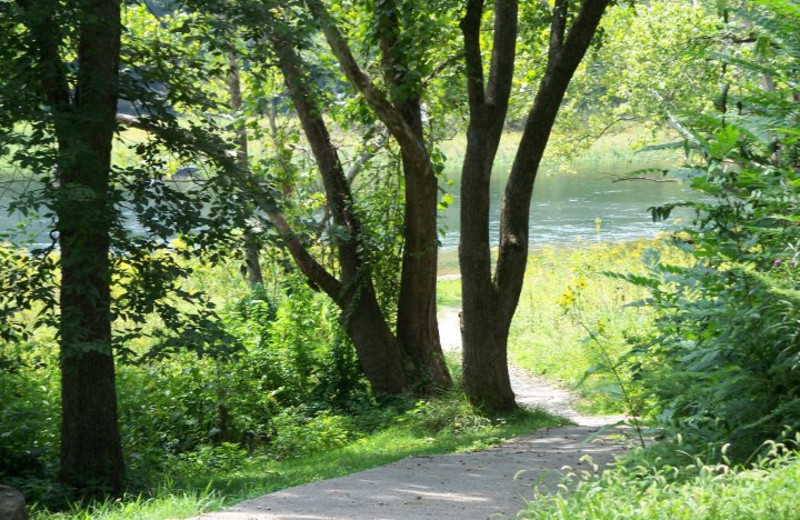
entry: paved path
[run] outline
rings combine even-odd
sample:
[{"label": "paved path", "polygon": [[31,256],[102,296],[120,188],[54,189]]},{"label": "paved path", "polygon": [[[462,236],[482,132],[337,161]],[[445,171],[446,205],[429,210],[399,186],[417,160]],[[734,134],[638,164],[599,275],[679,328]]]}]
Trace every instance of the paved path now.
[{"label": "paved path", "polygon": [[[578,426],[545,429],[506,442],[484,451],[444,455],[411,457],[389,465],[334,479],[294,487],[241,503],[226,510],[201,516],[201,520],[381,520],[497,519],[514,518],[525,505],[524,500],[535,497],[537,486],[541,491],[554,490],[567,466],[577,471],[592,470],[592,464],[583,458],[588,455],[595,464],[604,465],[625,448],[611,440],[602,438],[590,443],[584,442],[600,425],[615,422],[617,418],[583,417],[572,408],[574,398],[567,392],[530,377],[519,369],[512,369],[512,386],[520,404],[544,408],[572,419]],[[447,351],[461,348],[457,310],[443,312],[440,318],[443,346]]]}]

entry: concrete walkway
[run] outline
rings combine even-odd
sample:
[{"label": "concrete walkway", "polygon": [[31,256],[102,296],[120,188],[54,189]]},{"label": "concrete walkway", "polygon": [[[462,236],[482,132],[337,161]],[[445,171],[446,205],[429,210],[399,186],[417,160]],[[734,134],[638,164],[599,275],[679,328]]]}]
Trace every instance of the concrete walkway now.
[{"label": "concrete walkway", "polygon": [[[544,409],[570,418],[577,426],[546,429],[517,438],[483,451],[444,455],[411,457],[389,465],[334,479],[294,487],[241,503],[226,510],[196,517],[203,520],[274,520],[278,519],[317,520],[395,520],[452,519],[465,520],[514,518],[525,506],[525,499],[534,499],[538,491],[553,491],[569,467],[576,471],[593,471],[593,465],[584,458],[589,455],[593,462],[601,467],[612,461],[615,455],[626,449],[619,443],[602,437],[590,443],[585,442],[601,425],[616,422],[619,417],[584,417],[573,409],[574,397],[567,392],[530,377],[523,370],[511,369],[512,386],[520,404]],[[458,310],[448,310],[439,317],[443,347],[451,352],[460,348]]]}]

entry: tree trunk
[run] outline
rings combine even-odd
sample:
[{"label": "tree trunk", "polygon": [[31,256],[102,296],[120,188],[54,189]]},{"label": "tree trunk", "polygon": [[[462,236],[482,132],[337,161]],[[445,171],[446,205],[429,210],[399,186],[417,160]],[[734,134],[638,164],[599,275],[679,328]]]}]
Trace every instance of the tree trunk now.
[{"label": "tree trunk", "polygon": [[517,7],[514,1],[496,0],[494,38],[488,86],[484,89],[483,68],[480,41],[483,0],[468,0],[466,13],[461,25],[463,31],[470,109],[467,151],[462,175],[460,263],[462,274],[462,302],[463,373],[465,390],[471,402],[489,413],[507,412],[515,407],[507,369],[507,344],[510,325],[519,300],[528,254],[529,211],[534,183],[558,110],[573,74],[587,49],[609,0],[584,0],[567,33],[568,5],[567,0],[556,0],[552,15],[547,67],[527,120],[502,201],[500,239],[497,263],[492,277],[488,229],[489,219],[489,184],[492,167],[506,115],[513,74],[514,41],[517,33]]},{"label": "tree trunk", "polygon": [[[245,256],[245,267],[247,280],[251,287],[264,284],[260,260],[259,241],[255,230],[247,227],[244,231],[243,247]],[[228,77],[228,88],[232,107],[235,119],[241,116],[240,111],[243,106],[238,58],[232,51],[227,58],[230,69]],[[245,121],[236,119],[235,124],[237,151],[237,162],[241,170],[249,177],[250,175],[248,143],[248,136]],[[252,214],[252,204],[248,204],[248,213]]]},{"label": "tree trunk", "polygon": [[244,233],[244,243],[245,263],[247,279],[250,286],[254,287],[258,285],[264,285],[263,274],[260,261],[260,247],[258,238],[253,230],[247,229]]},{"label": "tree trunk", "polygon": [[60,474],[63,484],[83,490],[88,495],[121,490],[123,476],[123,465],[117,417],[114,361],[111,342],[109,231],[113,221],[113,210],[108,191],[112,140],[116,125],[116,115],[120,37],[120,5],[118,0],[92,0],[82,4],[84,11],[80,25],[78,88],[71,117],[56,120],[59,145],[59,186],[56,205],[61,261],[60,312],[61,381],[62,385],[61,463]]},{"label": "tree trunk", "polygon": [[[462,338],[464,343],[474,347],[463,350],[462,365],[464,391],[472,403],[481,410],[492,415],[510,413],[517,408],[514,394],[511,387],[508,368],[506,343],[510,324],[497,321],[495,312],[471,313],[467,314],[462,311]],[[488,297],[483,301],[491,301]]]},{"label": "tree trunk", "polygon": [[[437,180],[430,169],[426,172],[408,171],[405,176],[405,191],[404,246],[401,275],[401,283],[398,304],[397,327],[398,338],[407,355],[412,359],[418,371],[417,378],[421,393],[449,388],[452,383],[442,350],[438,330],[436,292],[438,247],[437,236],[437,213],[438,191]],[[405,165],[404,170],[412,169]]]},{"label": "tree trunk", "polygon": [[468,149],[462,172],[461,203],[461,235],[459,249],[459,259],[462,281],[462,369],[464,390],[472,404],[490,414],[508,413],[516,408],[514,394],[511,388],[507,362],[507,339],[511,317],[503,314],[499,308],[499,291],[491,277],[491,254],[489,242],[489,219],[490,207],[489,184],[492,164],[502,130],[483,122],[484,118],[476,116],[468,131]]},{"label": "tree trunk", "polygon": [[508,372],[506,343],[510,320],[498,311],[499,291],[492,278],[489,236],[490,197],[489,192],[492,169],[504,125],[512,83],[516,33],[517,5],[515,1],[496,2],[493,55],[488,86],[484,87],[483,68],[480,45],[481,20],[483,11],[483,0],[469,0],[461,27],[464,34],[467,80],[470,108],[470,121],[467,134],[467,149],[462,170],[459,259],[462,279],[462,368],[464,389],[471,403],[489,414],[507,413],[514,410],[516,406]]},{"label": "tree trunk", "polygon": [[401,350],[386,321],[378,304],[374,290],[370,284],[342,305],[343,311],[340,316],[340,321],[345,328],[356,349],[362,369],[370,382],[373,393],[379,395],[395,394],[406,390],[408,381],[405,374]]},{"label": "tree trunk", "polygon": [[346,236],[337,236],[335,241],[341,272],[341,281],[336,279],[315,261],[293,233],[283,217],[275,212],[271,212],[271,219],[285,241],[295,261],[307,277],[329,295],[343,311],[340,318],[355,346],[362,366],[374,392],[378,394],[398,393],[408,389],[401,349],[391,332],[378,304],[369,266],[363,256],[363,226],[354,208],[352,194],[337,152],[331,141],[328,130],[309,88],[310,79],[304,73],[299,55],[287,42],[274,38],[272,42],[291,98],[319,169],[333,221],[338,227],[347,231]]},{"label": "tree trunk", "polygon": [[[436,301],[438,246],[437,226],[438,184],[428,153],[420,154],[418,148],[405,146],[401,143],[403,169],[405,185],[404,242],[397,320],[397,336],[404,351],[416,367],[415,381],[419,393],[424,394],[449,388],[452,383],[442,350],[438,328]],[[406,51],[397,43],[401,27],[397,2],[388,0],[381,3],[375,14],[379,27],[379,35],[384,75],[392,93],[391,100],[395,110],[413,134],[418,143],[424,143],[419,78],[409,74],[409,64]]]}]

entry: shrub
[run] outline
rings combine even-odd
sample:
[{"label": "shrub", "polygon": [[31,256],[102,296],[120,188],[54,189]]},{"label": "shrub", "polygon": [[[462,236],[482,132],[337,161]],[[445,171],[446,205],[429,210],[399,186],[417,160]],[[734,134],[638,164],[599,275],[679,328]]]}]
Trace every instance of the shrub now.
[{"label": "shrub", "polygon": [[[791,86],[797,70],[800,45],[797,30],[800,13],[783,2],[769,0],[740,13],[776,54],[752,62],[722,56],[728,67],[737,66],[740,82],[723,90],[722,113],[700,115],[686,123],[693,128],[692,138],[683,144],[703,160],[703,168],[693,168],[692,186],[705,196],[704,202],[689,204],[698,210],[694,225],[677,236],[674,243],[694,257],[694,264],[686,268],[663,262],[655,251],[648,256],[649,276],[628,276],[629,280],[650,290],[649,304],[658,310],[657,335],[635,347],[642,361],[638,375],[643,378],[643,387],[654,396],[656,418],[673,436],[679,433],[696,446],[709,445],[718,455],[722,445],[731,442],[731,457],[744,460],[766,440],[779,438],[785,427],[800,430],[800,271],[797,266],[800,259],[800,150],[797,131],[799,113]],[[786,88],[769,91],[761,90],[761,74],[767,74]],[[654,216],[665,217],[671,208],[654,209]],[[725,106],[737,107],[736,111],[724,111]]]}]

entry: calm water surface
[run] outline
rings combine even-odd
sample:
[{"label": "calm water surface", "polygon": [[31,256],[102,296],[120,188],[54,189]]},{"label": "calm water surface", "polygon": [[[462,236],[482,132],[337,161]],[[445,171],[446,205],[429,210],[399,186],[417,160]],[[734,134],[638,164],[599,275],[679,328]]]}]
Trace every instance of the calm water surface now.
[{"label": "calm water surface", "polygon": [[[613,182],[613,178],[630,171],[650,165],[622,163],[601,163],[583,162],[576,173],[541,172],[536,181],[531,209],[530,228],[530,245],[566,245],[581,241],[620,241],[653,237],[673,223],[652,223],[648,207],[692,198],[692,192],[686,185],[670,182],[657,182],[639,181]],[[440,227],[446,231],[441,243],[444,250],[457,248],[459,237],[459,183],[456,177],[451,185],[444,189],[455,199],[441,216]],[[0,182],[0,234],[16,229],[23,216],[18,214],[8,215],[7,208],[16,191],[37,187],[27,181]],[[492,206],[491,231],[494,245],[499,231],[499,207],[506,178],[502,172],[496,172],[491,183],[491,200]],[[34,221],[28,226],[26,236],[35,244],[49,243],[49,232],[41,223]]]},{"label": "calm water surface", "polygon": [[[695,198],[692,190],[686,185],[672,182],[632,181],[616,182],[612,180],[627,172],[657,165],[632,165],[628,163],[586,163],[581,164],[576,173],[541,172],[536,180],[531,208],[530,223],[530,245],[567,245],[580,241],[620,241],[655,237],[659,232],[674,226],[674,221],[653,224],[648,207]],[[447,229],[441,243],[444,249],[457,248],[459,237],[459,184],[456,180],[446,191],[454,197],[454,203],[445,210],[442,224]],[[502,172],[496,172],[492,179],[490,228],[493,244],[496,245],[499,232],[499,210],[506,179]],[[690,214],[675,212],[677,219]]]}]

